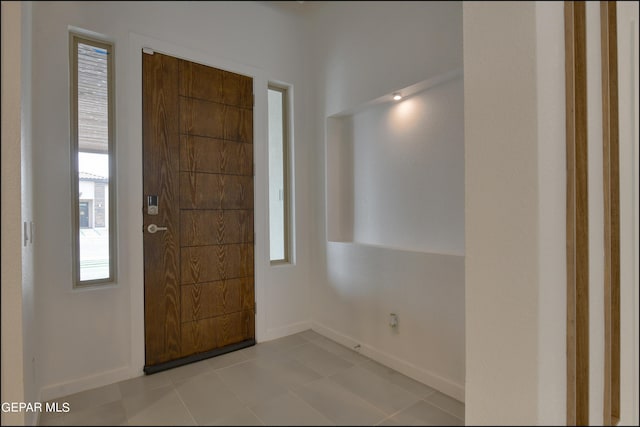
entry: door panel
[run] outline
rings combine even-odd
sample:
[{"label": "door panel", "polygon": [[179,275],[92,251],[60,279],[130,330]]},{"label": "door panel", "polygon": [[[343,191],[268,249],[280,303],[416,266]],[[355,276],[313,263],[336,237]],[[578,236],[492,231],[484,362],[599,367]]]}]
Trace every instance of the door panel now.
[{"label": "door panel", "polygon": [[238,279],[231,279],[207,283],[188,285],[182,286],[182,322],[199,320],[215,316],[219,314],[227,314],[253,308],[249,304],[253,304],[253,280],[250,278],[242,278]]},{"label": "door panel", "polygon": [[218,245],[191,247],[183,247],[181,253],[181,262],[182,284],[200,283],[233,278],[252,277],[254,272],[253,265],[253,243],[239,244]]},{"label": "door panel", "polygon": [[179,110],[180,108],[180,130],[182,134],[201,136],[247,143],[252,143],[253,129],[252,110],[193,98],[180,97]]},{"label": "door panel", "polygon": [[217,244],[246,243],[253,241],[253,213],[248,210],[183,210],[181,217],[181,232],[182,246],[196,246]]},{"label": "door panel", "polygon": [[216,174],[210,174],[190,172],[180,172],[180,186],[182,190],[180,194],[180,207],[183,209],[243,209],[248,210],[252,209],[253,203],[253,176],[247,176]]},{"label": "door panel", "polygon": [[206,66],[186,61],[182,61],[180,71],[180,94],[184,96],[206,100],[239,107],[252,108],[253,104],[253,95],[252,80],[243,76]]},{"label": "door panel", "polygon": [[246,310],[241,312],[195,321],[183,323],[182,347],[184,355],[187,356],[207,351],[214,341],[216,347],[223,347],[235,343],[251,339],[255,336],[254,329],[255,320],[253,311]]},{"label": "door panel", "polygon": [[222,140],[210,138],[193,136],[182,136],[180,157],[181,163],[181,170],[188,171],[212,173],[218,173],[238,175],[252,175],[252,160],[253,144],[230,142]]},{"label": "door panel", "polygon": [[178,59],[163,55],[143,55],[143,195],[158,195],[158,216],[148,216],[145,209],[143,216],[145,226],[152,223],[168,227],[167,231],[154,234],[144,232],[145,318],[146,365],[153,365],[181,357],[180,334],[180,277],[179,262],[180,258],[179,219],[179,208],[177,204],[180,192],[179,183],[179,139],[177,118],[178,112]]},{"label": "door panel", "polygon": [[[148,215],[145,202],[144,216],[145,300],[145,320],[146,372],[156,372],[157,366],[174,365],[226,351],[220,348],[231,345],[251,345],[255,343],[253,185],[253,79],[224,71],[155,53],[143,55],[143,179],[144,201],[148,195],[158,195],[158,215]],[[167,228],[152,234],[146,228],[151,224]]]}]

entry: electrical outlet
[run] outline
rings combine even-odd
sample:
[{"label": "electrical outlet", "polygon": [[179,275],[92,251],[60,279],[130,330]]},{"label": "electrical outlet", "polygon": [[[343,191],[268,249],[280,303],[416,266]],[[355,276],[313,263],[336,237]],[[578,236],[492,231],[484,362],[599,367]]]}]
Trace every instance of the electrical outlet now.
[{"label": "electrical outlet", "polygon": [[393,313],[390,313],[389,318],[389,326],[392,328],[397,328],[398,326],[398,318],[397,314]]}]

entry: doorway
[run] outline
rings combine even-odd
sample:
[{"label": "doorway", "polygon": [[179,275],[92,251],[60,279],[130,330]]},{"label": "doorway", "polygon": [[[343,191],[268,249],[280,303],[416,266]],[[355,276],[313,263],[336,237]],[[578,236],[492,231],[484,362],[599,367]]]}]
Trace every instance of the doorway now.
[{"label": "doorway", "polygon": [[255,344],[253,126],[253,80],[248,77],[151,51],[142,55],[143,88],[142,92],[143,156],[143,214],[145,338],[145,372],[149,374]]}]

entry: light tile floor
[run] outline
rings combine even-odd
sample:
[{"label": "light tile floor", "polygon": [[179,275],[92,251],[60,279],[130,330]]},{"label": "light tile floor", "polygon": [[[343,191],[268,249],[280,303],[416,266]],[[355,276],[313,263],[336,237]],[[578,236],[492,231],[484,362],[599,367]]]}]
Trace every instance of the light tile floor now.
[{"label": "light tile floor", "polygon": [[40,425],[334,425],[464,425],[464,404],[311,331],[300,333],[213,358],[152,375],[140,377],[61,398],[55,401],[69,403],[71,410],[68,414],[42,414]]}]

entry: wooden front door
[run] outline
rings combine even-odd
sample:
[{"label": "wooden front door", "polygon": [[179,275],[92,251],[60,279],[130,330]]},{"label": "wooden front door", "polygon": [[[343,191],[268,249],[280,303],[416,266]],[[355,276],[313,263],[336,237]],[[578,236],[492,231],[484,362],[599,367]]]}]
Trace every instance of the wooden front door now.
[{"label": "wooden front door", "polygon": [[[253,177],[253,85],[251,78],[157,53],[143,53],[143,185],[145,324],[145,372],[150,373],[255,344]],[[157,214],[150,206],[157,202]]]}]

